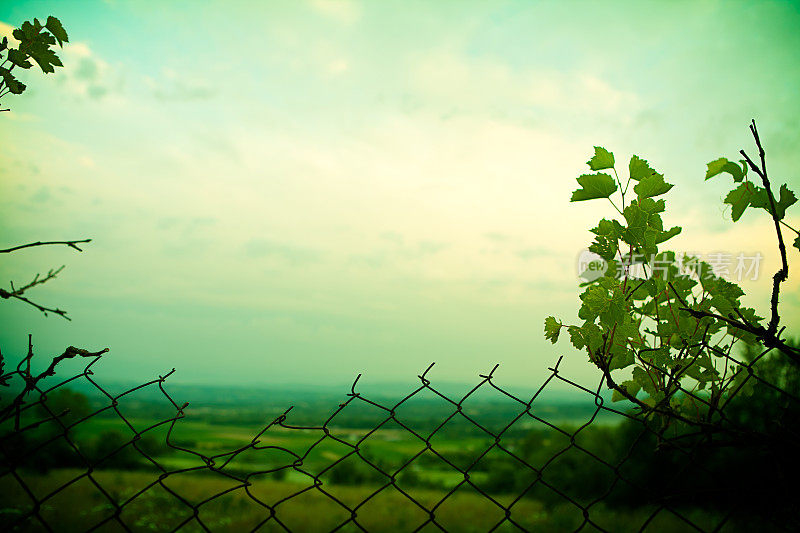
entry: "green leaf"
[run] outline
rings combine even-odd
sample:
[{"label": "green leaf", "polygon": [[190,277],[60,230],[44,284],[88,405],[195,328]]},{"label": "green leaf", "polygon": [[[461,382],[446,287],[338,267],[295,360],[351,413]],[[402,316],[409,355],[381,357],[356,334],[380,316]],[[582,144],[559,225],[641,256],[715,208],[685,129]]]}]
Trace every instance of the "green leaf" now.
[{"label": "green leaf", "polygon": [[615,162],[613,154],[604,148],[598,146],[594,146],[595,154],[587,163],[592,170],[600,170],[614,167]]},{"label": "green leaf", "polygon": [[13,64],[19,67],[24,69],[28,69],[32,67],[32,63],[28,59],[28,55],[21,51],[13,48],[8,50],[7,60]]},{"label": "green leaf", "polygon": [[641,366],[636,366],[633,370],[632,375],[633,379],[636,383],[640,385],[643,390],[648,393],[649,396],[653,397],[656,393],[656,387],[653,380],[647,372]]},{"label": "green leaf", "polygon": [[660,213],[665,211],[665,201],[662,199],[657,200],[657,201],[650,198],[642,198],[637,202],[641,209],[648,214],[655,214]]},{"label": "green leaf", "polygon": [[601,219],[596,227],[589,230],[596,235],[595,241],[589,246],[589,250],[599,255],[607,261],[612,260],[616,255],[618,251],[618,241],[621,237],[624,230],[620,223],[616,220]]},{"label": "green leaf", "polygon": [[741,182],[745,175],[745,171],[746,167],[744,165],[740,167],[738,164],[730,161],[726,158],[720,158],[707,164],[707,170],[705,178],[707,180],[723,172],[729,173],[733,178],[734,182]]},{"label": "green leaf", "polygon": [[[641,386],[636,382],[632,380],[628,380],[620,383],[620,387],[626,390],[631,396],[635,397],[641,388]],[[624,395],[615,389],[612,394],[612,400],[614,402],[626,399]]]},{"label": "green leaf", "polygon": [[26,85],[18,81],[9,70],[2,67],[0,67],[0,78],[1,76],[5,85],[8,89],[10,93],[15,94],[21,94],[26,89]]},{"label": "green leaf", "polygon": [[606,311],[610,303],[610,298],[606,288],[598,285],[593,285],[586,289],[580,297],[583,303],[579,312],[579,317],[585,320],[592,320],[602,312]]},{"label": "green leaf", "polygon": [[615,181],[610,175],[603,173],[597,174],[585,174],[576,179],[582,188],[574,191],[571,197],[571,202],[588,200],[600,198],[609,198],[613,193],[617,191],[617,186]]},{"label": "green leaf", "polygon": [[[27,44],[25,50],[30,56],[40,67],[43,72],[48,73],[54,73],[54,66],[63,66],[55,51],[50,48],[50,44],[42,40],[37,40]],[[20,45],[21,50],[23,45]]]},{"label": "green leaf", "polygon": [[576,326],[568,326],[568,332],[570,336],[570,340],[576,349],[583,349],[586,345],[586,341],[580,328]]},{"label": "green leaf", "polygon": [[800,235],[798,235],[798,237],[794,240],[793,245],[796,248],[800,251]]},{"label": "green leaf", "polygon": [[732,206],[731,216],[734,222],[738,221],[755,196],[759,193],[759,188],[747,182],[740,184],[737,188],[730,191],[723,202]]},{"label": "green leaf", "polygon": [[613,370],[622,369],[627,367],[634,363],[634,354],[631,350],[627,349],[617,349],[611,355],[611,359],[608,364],[609,370]]},{"label": "green leaf", "polygon": [[638,181],[655,173],[655,171],[651,168],[646,160],[642,159],[635,155],[630,159],[629,166],[629,174],[631,179]]},{"label": "green leaf", "polygon": [[69,41],[67,33],[64,29],[60,21],[55,17],[49,15],[45,26],[50,32],[58,41],[59,45],[63,47],[63,43]]},{"label": "green leaf", "polygon": [[558,321],[552,316],[548,316],[545,320],[544,325],[545,338],[549,339],[554,345],[558,340],[562,324]]},{"label": "green leaf", "polygon": [[670,230],[662,232],[656,236],[655,244],[659,244],[664,242],[676,236],[682,232],[682,228],[678,226],[674,226]]},{"label": "green leaf", "polygon": [[780,199],[776,203],[776,213],[778,220],[782,220],[785,216],[786,209],[798,201],[794,193],[785,184],[780,187]]},{"label": "green leaf", "polygon": [[[780,187],[779,198],[775,200],[775,209],[778,220],[781,220],[785,217],[786,209],[798,201],[793,191],[785,184]],[[756,208],[761,208],[768,212],[771,217],[772,213],[771,206],[766,189],[758,187],[750,200],[750,205]]]},{"label": "green leaf", "polygon": [[647,219],[648,215],[641,208],[638,204],[633,203],[624,209],[623,214],[628,225],[625,237],[628,244],[637,245],[643,243],[645,238],[645,231],[647,228]]},{"label": "green leaf", "polygon": [[592,322],[586,321],[582,327],[570,326],[568,330],[572,344],[578,349],[586,348],[590,355],[602,347],[604,341],[602,332],[598,326]]},{"label": "green leaf", "polygon": [[640,182],[634,186],[634,190],[639,198],[648,198],[664,194],[670,190],[673,186],[673,184],[666,183],[663,178],[663,175],[656,173],[641,178]]}]

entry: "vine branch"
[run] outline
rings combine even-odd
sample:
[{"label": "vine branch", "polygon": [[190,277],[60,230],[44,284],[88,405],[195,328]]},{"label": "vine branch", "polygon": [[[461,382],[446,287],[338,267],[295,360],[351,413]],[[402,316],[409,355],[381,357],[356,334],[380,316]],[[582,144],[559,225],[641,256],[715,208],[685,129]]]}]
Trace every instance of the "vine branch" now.
[{"label": "vine branch", "polygon": [[773,286],[771,300],[771,317],[767,330],[770,335],[774,336],[780,320],[777,307],[779,298],[780,284],[788,279],[788,263],[782,233],[773,195],[768,177],[764,150],[757,131],[755,120],[751,120],[750,129],[758,149],[760,161],[760,167],[756,165],[743,149],[740,152],[749,166],[761,179],[769,200],[770,210],[778,240],[778,246],[781,258],[781,267],[773,277]]}]

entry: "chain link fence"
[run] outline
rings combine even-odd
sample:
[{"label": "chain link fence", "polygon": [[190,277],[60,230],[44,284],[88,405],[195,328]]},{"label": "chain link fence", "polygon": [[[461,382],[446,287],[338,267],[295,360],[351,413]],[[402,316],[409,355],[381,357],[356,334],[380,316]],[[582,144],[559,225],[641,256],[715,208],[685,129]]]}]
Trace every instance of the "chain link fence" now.
[{"label": "chain link fence", "polygon": [[[408,395],[391,402],[359,393],[357,379],[324,421],[314,424],[295,423],[291,407],[280,414],[249,439],[227,450],[214,450],[180,436],[188,406],[169,394],[166,375],[115,394],[98,381],[92,369],[105,353],[69,348],[40,373],[31,371],[32,347],[16,368],[0,376],[0,505],[0,522],[3,530],[20,531],[699,531],[794,530],[797,460],[798,374],[779,360],[759,366],[739,361],[753,382],[754,393],[727,407],[716,432],[665,427],[660,420],[644,420],[607,401],[602,382],[592,389],[571,380],[553,366],[543,384],[525,395],[502,388],[490,372],[481,376],[473,388],[459,397],[444,393],[427,378],[430,367],[418,377],[419,383]],[[584,421],[566,423],[541,406],[549,388],[567,387],[581,394],[588,406]],[[149,417],[130,415],[129,403],[145,393],[157,392],[170,417],[155,409]],[[86,359],[84,370],[61,380],[56,375],[56,367],[69,359]],[[503,416],[487,411],[486,397],[502,403]],[[115,429],[93,437],[84,429],[91,425]],[[409,405],[420,407],[431,414],[426,418],[408,415]]]}]

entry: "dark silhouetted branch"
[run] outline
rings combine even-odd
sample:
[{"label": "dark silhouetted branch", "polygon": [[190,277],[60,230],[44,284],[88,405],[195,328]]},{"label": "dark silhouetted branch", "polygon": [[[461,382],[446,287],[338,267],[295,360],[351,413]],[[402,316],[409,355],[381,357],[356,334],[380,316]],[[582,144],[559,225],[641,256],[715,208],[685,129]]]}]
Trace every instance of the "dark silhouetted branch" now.
[{"label": "dark silhouetted branch", "polygon": [[52,313],[61,316],[68,320],[72,320],[66,316],[66,311],[56,308],[51,308],[40,305],[23,296],[26,291],[34,287],[45,283],[55,278],[64,268],[63,264],[60,268],[53,270],[52,268],[43,278],[37,273],[33,280],[22,287],[16,288],[11,281],[11,291],[0,288],[0,298],[7,299],[13,298],[29,304],[45,314]]},{"label": "dark silhouetted branch", "polygon": [[84,251],[76,245],[91,242],[91,239],[84,239],[82,240],[54,241],[39,241],[25,244],[5,249],[0,249],[0,253],[8,253],[26,248],[50,245],[66,245],[80,252]]},{"label": "dark silhouetted branch", "polygon": [[752,120],[750,127],[751,132],[755,140],[759,153],[760,163],[760,167],[754,163],[744,150],[740,150],[740,152],[749,166],[762,180],[763,185],[766,191],[770,207],[770,213],[773,220],[778,241],[778,246],[781,258],[781,267],[773,277],[773,286],[771,300],[771,318],[767,329],[770,335],[774,335],[777,330],[780,319],[777,308],[778,304],[780,288],[780,284],[788,279],[788,265],[785,246],[780,225],[780,220],[777,214],[774,197],[771,189],[771,185],[768,177],[765,159],[765,152],[761,143],[754,120]]}]

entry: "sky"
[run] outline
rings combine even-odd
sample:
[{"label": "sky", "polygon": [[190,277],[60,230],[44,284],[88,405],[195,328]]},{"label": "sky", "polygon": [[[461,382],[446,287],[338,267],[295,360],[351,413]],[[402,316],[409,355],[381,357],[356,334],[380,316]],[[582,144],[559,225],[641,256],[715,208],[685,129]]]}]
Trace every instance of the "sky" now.
[{"label": "sky", "polygon": [[[565,341],[554,346],[543,338],[543,319],[549,314],[577,323],[578,296],[577,257],[592,240],[588,229],[613,211],[603,202],[568,203],[595,145],[614,151],[622,169],[632,153],[642,156],[676,186],[667,196],[666,224],[684,227],[671,248],[694,253],[764,253],[759,280],[743,282],[748,303],[764,313],[778,258],[769,219],[749,212],[735,225],[721,200],[730,188],[725,179],[703,182],[706,162],[753,148],[747,125],[757,119],[773,180],[800,188],[800,32],[800,5],[796,2],[361,2],[341,0],[270,2],[136,2],[4,1],[0,7],[0,33],[7,35],[24,20],[57,16],[69,34],[58,73],[24,72],[27,92],[1,101],[13,111],[0,115],[0,219],[3,247],[36,240],[93,238],[80,254],[62,246],[32,249],[2,257],[0,280],[20,283],[52,267],[67,265],[57,280],[30,292],[34,301],[67,309],[72,321],[44,316],[18,301],[0,304],[0,348],[11,361],[25,354],[30,333],[42,365],[68,345],[111,350],[95,371],[106,379],[144,381],[176,367],[175,381],[247,385],[348,383],[359,373],[372,382],[417,382],[417,376],[433,361],[432,379],[473,383],[498,362],[497,380],[513,386],[538,386],[561,355],[565,375],[594,384],[599,372]],[[786,325],[800,317],[800,262],[795,252],[781,305]],[[786,220],[800,227],[797,209]]]}]

